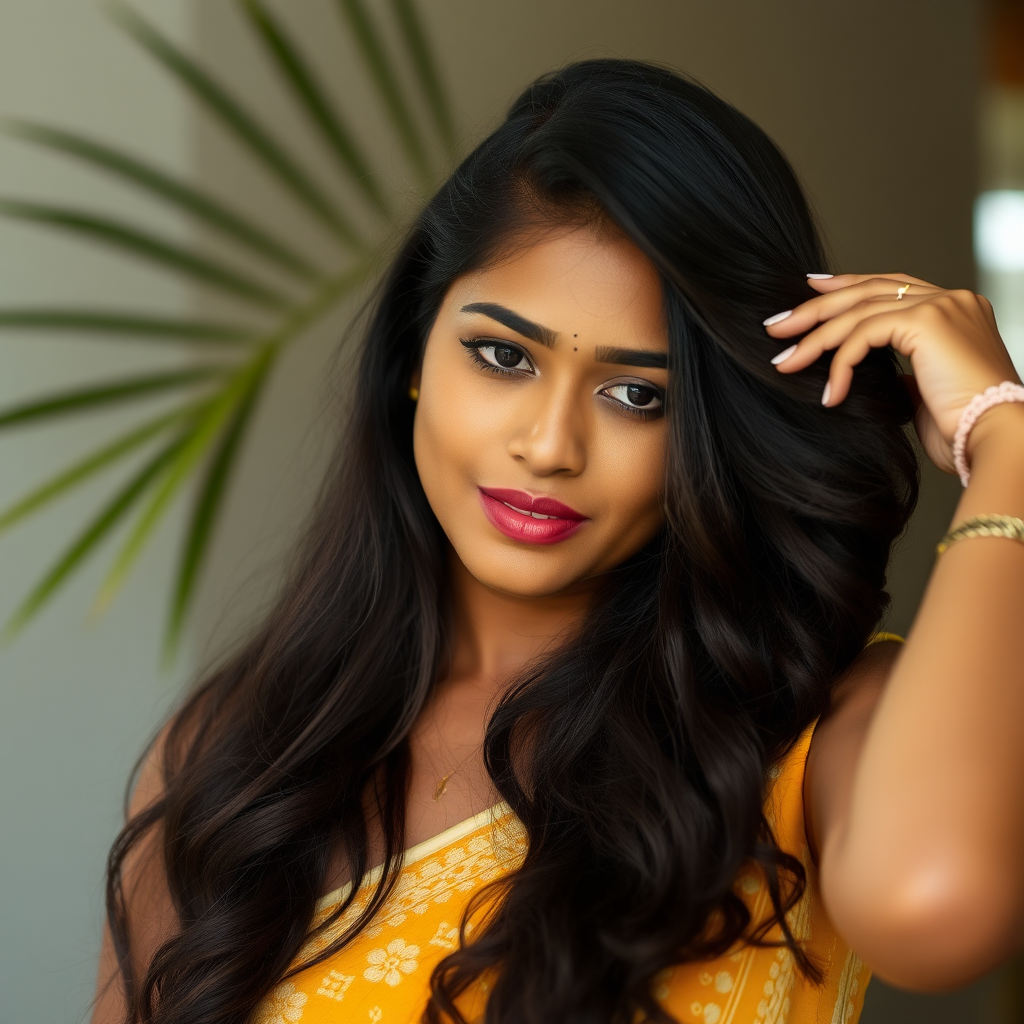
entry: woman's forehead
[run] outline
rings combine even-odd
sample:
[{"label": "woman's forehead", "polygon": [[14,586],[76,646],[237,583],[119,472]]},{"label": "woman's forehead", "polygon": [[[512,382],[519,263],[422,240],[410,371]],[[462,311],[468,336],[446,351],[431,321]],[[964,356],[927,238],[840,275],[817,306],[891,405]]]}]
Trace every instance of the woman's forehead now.
[{"label": "woman's forehead", "polygon": [[445,304],[446,316],[461,320],[473,315],[485,315],[489,306],[511,311],[526,322],[525,336],[539,339],[545,335],[604,333],[605,328],[614,330],[624,340],[660,341],[667,348],[667,337],[661,279],[653,264],[626,235],[579,227],[547,232],[518,247],[509,258],[463,275],[450,287]]}]

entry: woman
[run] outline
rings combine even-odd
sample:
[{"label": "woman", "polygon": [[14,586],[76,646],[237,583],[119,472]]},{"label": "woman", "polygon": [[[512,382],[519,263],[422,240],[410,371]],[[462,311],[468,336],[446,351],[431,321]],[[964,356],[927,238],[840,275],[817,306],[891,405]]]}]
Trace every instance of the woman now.
[{"label": "woman", "polygon": [[[534,83],[426,207],[382,284],[366,334],[349,425],[292,580],[262,628],[190,696],[148,754],[110,864],[108,935],[96,1022],[479,1021],[497,1022],[854,1021],[870,968],[898,984],[931,991],[966,983],[1010,956],[1022,939],[1024,816],[1021,806],[1024,636],[1012,620],[1024,597],[1024,544],[992,539],[958,542],[939,560],[907,645],[879,638],[888,557],[917,500],[917,464],[903,427],[913,418],[928,456],[949,471],[955,432],[977,418],[960,464],[971,477],[953,522],[992,512],[1010,536],[1024,510],[1024,407],[1007,400],[981,413],[971,397],[1005,381],[1004,400],[1024,396],[985,300],[901,275],[828,277],[804,198],[787,163],[763,133],[724,102],[671,72],[636,62],[601,60],[576,64]],[[915,383],[906,388],[894,351],[911,361]]]}]

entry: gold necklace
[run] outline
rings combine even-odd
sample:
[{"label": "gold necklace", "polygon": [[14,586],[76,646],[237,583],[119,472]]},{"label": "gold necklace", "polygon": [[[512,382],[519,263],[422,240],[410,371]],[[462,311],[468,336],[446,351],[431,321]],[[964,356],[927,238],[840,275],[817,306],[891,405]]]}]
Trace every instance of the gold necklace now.
[{"label": "gold necklace", "polygon": [[465,765],[477,752],[474,750],[454,768],[439,780],[435,789],[433,798],[435,802],[440,800],[447,792],[447,784],[450,779],[462,769]]},{"label": "gold necklace", "polygon": [[433,798],[435,802],[439,801],[447,792],[447,781],[456,773],[458,769],[456,769],[441,778],[434,792],[434,796]]}]

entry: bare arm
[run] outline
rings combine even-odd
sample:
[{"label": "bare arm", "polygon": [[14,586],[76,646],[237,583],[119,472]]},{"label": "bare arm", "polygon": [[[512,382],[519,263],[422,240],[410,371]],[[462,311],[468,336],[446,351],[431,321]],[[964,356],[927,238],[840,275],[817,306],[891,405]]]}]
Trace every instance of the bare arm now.
[{"label": "bare arm", "polygon": [[[995,537],[956,542],[938,561],[905,649],[899,654],[873,716],[845,709],[819,756],[821,770],[812,778],[810,800],[819,835],[822,892],[829,912],[842,934],[881,976],[908,987],[939,991],[969,982],[1011,956],[1024,941],[1024,620],[1024,545]],[[993,410],[982,421],[987,431],[975,446],[972,476],[953,521],[990,510],[1024,517],[1024,409],[1012,406]]]},{"label": "bare arm", "polygon": [[[881,977],[908,988],[937,991],[964,985],[1009,958],[1024,940],[1024,544],[999,537],[960,540],[938,559],[906,645],[883,662],[881,654],[863,655],[839,688],[835,708],[816,735],[804,788],[819,858],[822,895],[833,922],[847,941]],[[949,445],[969,397],[1000,380],[1018,380],[985,300],[966,292],[949,292],[901,275],[860,278],[851,275],[814,285],[825,293],[803,305],[778,326],[780,337],[811,329],[786,372],[808,365],[827,349],[834,349],[827,406],[844,400],[856,365],[871,347],[891,345],[911,360],[922,401],[916,425],[926,450],[936,464],[950,469]],[[986,512],[1024,518],[1024,405],[991,408],[980,420],[970,440],[971,477],[952,522]],[[892,289],[911,281],[905,302]]]}]

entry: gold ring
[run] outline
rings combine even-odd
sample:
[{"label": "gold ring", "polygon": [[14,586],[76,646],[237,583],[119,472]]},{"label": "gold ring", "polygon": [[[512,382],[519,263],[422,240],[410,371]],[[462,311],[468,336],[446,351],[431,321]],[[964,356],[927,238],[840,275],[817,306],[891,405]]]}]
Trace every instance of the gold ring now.
[{"label": "gold ring", "polygon": [[897,290],[897,301],[900,301],[909,290],[911,288],[911,284],[905,284]]}]

